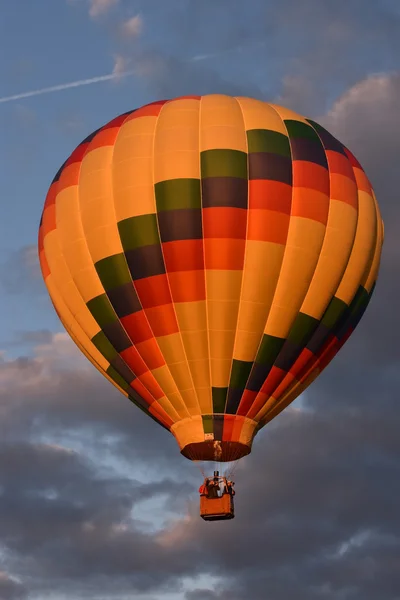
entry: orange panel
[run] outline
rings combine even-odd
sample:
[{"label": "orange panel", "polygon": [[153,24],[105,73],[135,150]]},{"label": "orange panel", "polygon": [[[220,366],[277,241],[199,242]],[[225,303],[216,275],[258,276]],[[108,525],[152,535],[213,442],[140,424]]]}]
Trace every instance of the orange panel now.
[{"label": "orange panel", "polygon": [[168,274],[171,292],[174,302],[183,302],[200,301],[205,300],[206,296],[205,289],[205,278],[203,270],[193,270],[195,271],[172,272]]},{"label": "orange panel", "polygon": [[219,239],[204,239],[206,269],[239,270],[243,269],[245,243],[245,240]]},{"label": "orange panel", "polygon": [[247,236],[249,240],[274,242],[283,245],[286,243],[290,219],[289,215],[271,210],[263,210],[253,209],[249,211],[249,220]]},{"label": "orange panel", "polygon": [[307,218],[320,222],[325,225],[327,223],[329,208],[329,196],[315,190],[295,187],[293,191],[292,216],[295,216]]}]

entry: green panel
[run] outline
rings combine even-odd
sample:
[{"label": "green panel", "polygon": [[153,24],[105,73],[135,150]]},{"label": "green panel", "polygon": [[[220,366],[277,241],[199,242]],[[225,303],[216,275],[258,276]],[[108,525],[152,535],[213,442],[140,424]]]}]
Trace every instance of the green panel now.
[{"label": "green panel", "polygon": [[117,356],[117,352],[111,344],[105,335],[103,331],[102,330],[91,339],[92,342],[102,355],[110,362]]},{"label": "green panel", "polygon": [[121,240],[124,251],[131,250],[144,246],[160,244],[160,240],[156,214],[147,214],[126,219],[118,223],[118,227]]},{"label": "green panel", "polygon": [[87,302],[87,306],[92,315],[100,326],[102,328],[107,325],[118,320],[118,318],[106,294],[103,294],[98,296]]},{"label": "green panel", "polygon": [[304,347],[316,329],[319,323],[319,320],[308,315],[300,312],[297,316],[293,324],[288,337],[289,340],[298,345]]},{"label": "green panel", "polygon": [[126,284],[132,281],[132,279],[127,265],[125,255],[122,253],[107,257],[95,263],[95,267],[104,288],[107,291]]},{"label": "green panel", "polygon": [[130,385],[124,380],[114,368],[110,365],[107,369],[106,373],[109,375],[112,380],[124,390],[127,391],[125,392],[131,391]]},{"label": "green panel", "polygon": [[215,177],[231,177],[247,179],[248,175],[247,162],[247,154],[241,151],[226,149],[214,149],[201,152],[201,174],[202,178]]},{"label": "green panel", "polygon": [[212,415],[202,415],[202,418],[204,433],[209,434],[213,433],[213,419]]},{"label": "green panel", "polygon": [[348,308],[347,304],[341,300],[335,297],[333,297],[325,312],[321,321],[322,324],[330,330],[333,330],[335,326]]},{"label": "green panel", "polygon": [[319,137],[315,131],[311,126],[304,123],[300,121],[294,120],[284,120],[288,133],[289,137],[298,138],[306,138],[319,141]]},{"label": "green panel", "polygon": [[201,208],[201,188],[199,179],[184,179],[183,178],[159,182],[155,184],[155,188],[157,211],[164,211],[191,208]]},{"label": "green panel", "polygon": [[363,286],[360,286],[357,291],[350,305],[350,314],[352,318],[356,317],[365,310],[368,305],[370,297],[368,293]]},{"label": "green panel", "polygon": [[256,363],[264,365],[272,365],[275,361],[275,360],[283,346],[285,341],[285,339],[265,334],[264,333],[260,347],[258,351],[256,359]]},{"label": "green panel", "polygon": [[269,130],[259,129],[255,129],[247,131],[248,151],[249,153],[264,152],[276,154],[291,158],[290,146],[288,137],[281,133]]},{"label": "green panel", "polygon": [[247,381],[250,375],[251,370],[254,362],[249,362],[241,361],[234,359],[232,364],[232,368],[229,387],[233,389],[245,389]]},{"label": "green panel", "polygon": [[228,388],[222,388],[212,387],[213,413],[225,413],[225,407],[227,396]]}]

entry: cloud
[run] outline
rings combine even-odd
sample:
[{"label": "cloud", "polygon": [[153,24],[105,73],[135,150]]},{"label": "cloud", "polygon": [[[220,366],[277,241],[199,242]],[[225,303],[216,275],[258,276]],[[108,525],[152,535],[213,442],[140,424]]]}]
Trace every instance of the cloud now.
[{"label": "cloud", "polygon": [[4,600],[24,600],[27,596],[27,592],[26,588],[17,581],[9,576],[6,572],[0,571],[0,597]]},{"label": "cloud", "polygon": [[131,69],[132,63],[130,59],[120,54],[114,55],[114,64],[112,72],[113,78],[117,81],[124,77],[128,73],[134,72],[132,68]]},{"label": "cloud", "polygon": [[44,291],[44,288],[40,271],[37,248],[35,245],[28,245],[11,253],[0,266],[0,285],[6,293],[13,294],[21,294],[27,291],[38,293]]},{"label": "cloud", "polygon": [[141,34],[143,27],[143,21],[142,17],[138,13],[138,15],[132,17],[125,21],[121,26],[121,32],[124,36],[132,38],[137,38]]},{"label": "cloud", "polygon": [[90,0],[89,14],[92,18],[96,18],[107,13],[110,9],[118,4],[120,0]]}]

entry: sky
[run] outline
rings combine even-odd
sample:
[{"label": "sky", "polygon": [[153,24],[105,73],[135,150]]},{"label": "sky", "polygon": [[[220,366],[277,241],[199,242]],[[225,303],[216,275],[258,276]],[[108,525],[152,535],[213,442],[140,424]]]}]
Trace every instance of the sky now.
[{"label": "sky", "polygon": [[[0,600],[199,600],[400,600],[400,435],[399,381],[400,214],[398,157],[400,150],[400,6],[398,0],[128,0],[22,0],[0,3],[0,186],[2,213],[0,224]],[[182,94],[235,93],[279,103],[318,121],[354,152],[373,183],[385,224],[385,242],[378,286],[361,324],[335,360],[301,398],[264,429],[257,438],[251,455],[240,461],[236,474],[236,518],[226,523],[205,523],[199,518],[197,489],[202,476],[198,468],[180,455],[174,438],[132,406],[82,358],[57,320],[41,279],[36,250],[37,230],[47,189],[58,168],[82,139],[115,116],[152,101]]]}]

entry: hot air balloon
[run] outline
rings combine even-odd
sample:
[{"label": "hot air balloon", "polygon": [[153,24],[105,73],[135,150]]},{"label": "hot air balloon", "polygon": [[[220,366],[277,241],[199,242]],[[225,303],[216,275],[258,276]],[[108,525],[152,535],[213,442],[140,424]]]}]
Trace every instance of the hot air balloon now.
[{"label": "hot air balloon", "polygon": [[360,164],[350,151],[319,124],[283,107],[244,97],[210,95],[184,97],[152,103],[117,117],[84,139],[61,167],[48,190],[39,231],[39,253],[43,277],[54,306],[67,332],[93,365],[146,414],[175,436],[182,454],[190,460],[235,461],[250,453],[254,435],[294,400],[319,375],[353,332],[369,303],[378,274],[383,237],[383,225],[374,192]]}]

